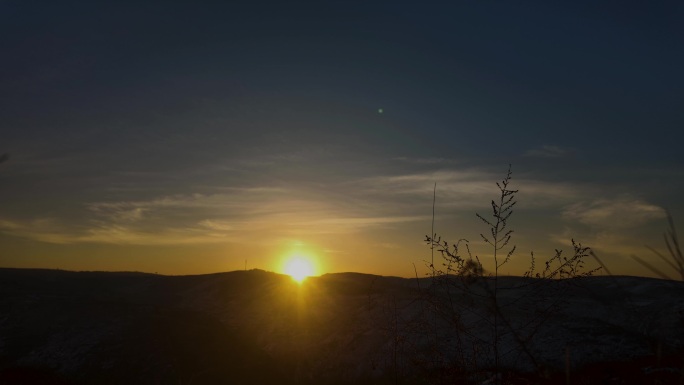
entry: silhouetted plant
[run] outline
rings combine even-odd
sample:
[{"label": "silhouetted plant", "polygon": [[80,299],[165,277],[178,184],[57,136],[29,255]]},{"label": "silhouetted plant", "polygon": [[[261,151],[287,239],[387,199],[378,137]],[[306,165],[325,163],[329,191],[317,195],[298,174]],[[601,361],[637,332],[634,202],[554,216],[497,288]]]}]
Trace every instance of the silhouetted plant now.
[{"label": "silhouetted plant", "polygon": [[[436,234],[426,236],[425,241],[433,249],[438,250],[442,258],[441,267],[435,266],[434,259],[427,263],[432,282],[426,296],[429,303],[428,312],[432,312],[432,322],[426,323],[425,330],[433,335],[432,370],[445,374],[448,378],[441,377],[434,382],[445,383],[472,381],[477,374],[489,369],[493,372],[492,383],[500,383],[502,376],[501,358],[516,350],[522,352],[537,369],[539,364],[528,347],[530,341],[545,321],[562,305],[564,284],[567,279],[592,275],[597,269],[585,271],[584,261],[591,250],[572,240],[573,255],[568,257],[560,250],[544,262],[544,269],[537,272],[535,256],[531,254],[530,268],[524,273],[522,280],[506,283],[501,280],[500,269],[510,261],[517,249],[511,242],[513,231],[509,226],[518,191],[510,188],[512,174],[510,165],[506,177],[496,184],[499,190],[499,198],[491,202],[491,217],[475,214],[488,228],[487,233],[480,234],[483,241],[491,248],[493,259],[492,271],[488,274],[479,257],[472,254],[468,240],[461,239],[451,244]],[[512,322],[503,310],[511,307],[525,311],[527,316],[523,321]],[[502,301],[501,292],[514,289],[518,291],[518,297]],[[454,337],[440,337],[437,318],[440,324],[449,328]],[[517,346],[502,352],[501,338],[509,338]],[[478,333],[483,324],[490,330],[488,337]],[[476,306],[478,302],[488,304],[482,309]]]},{"label": "silhouetted plant", "polygon": [[[679,279],[684,282],[684,256],[681,250],[673,219],[668,211],[667,218],[669,227],[663,235],[665,243],[669,253],[669,258],[664,255],[655,249],[649,246],[646,247],[668,265],[674,271],[679,274]],[[644,260],[634,255],[633,258],[634,259],[643,266],[647,268],[657,275],[664,279],[672,279],[671,277]]]},{"label": "silhouetted plant", "polygon": [[[646,247],[662,260],[674,271],[679,274],[679,280],[684,282],[684,256],[682,253],[673,219],[670,213],[667,211],[668,228],[663,235],[666,247],[668,248],[669,258],[665,255],[652,247],[648,246]],[[644,332],[644,336],[652,340],[656,346],[655,351],[656,356],[660,357],[663,348],[677,350],[681,351],[682,347],[680,343],[676,340],[663,340],[659,334],[657,329],[649,329]],[[658,314],[654,313],[644,316],[640,316],[635,303],[632,298],[632,293],[623,285],[617,279],[613,282],[621,291],[629,306],[629,310],[635,318],[645,323],[651,323],[656,321]],[[671,276],[665,273],[645,260],[635,255],[631,255],[633,259],[661,278],[667,280],[674,280]],[[614,276],[600,257],[591,251],[591,255],[610,276]],[[680,330],[684,333],[684,312],[680,309],[675,316],[677,321],[680,326]],[[684,384],[684,366],[680,368],[680,384]]]}]

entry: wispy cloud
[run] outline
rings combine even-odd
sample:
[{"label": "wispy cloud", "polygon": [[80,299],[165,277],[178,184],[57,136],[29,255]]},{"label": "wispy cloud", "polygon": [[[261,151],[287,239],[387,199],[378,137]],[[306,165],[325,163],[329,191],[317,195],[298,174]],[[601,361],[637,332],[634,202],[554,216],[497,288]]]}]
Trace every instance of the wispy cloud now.
[{"label": "wispy cloud", "polygon": [[391,212],[383,209],[369,210],[369,206],[357,207],[351,202],[344,199],[333,199],[319,192],[279,188],[227,188],[216,194],[196,194],[165,196],[148,200],[105,202],[85,204],[86,221],[73,226],[68,219],[12,220],[5,219],[0,222],[0,232],[50,243],[101,243],[157,245],[192,244],[226,242],[247,242],[251,239],[267,237],[272,239],[310,234],[348,234],[374,227],[388,227],[419,220],[427,220],[426,216],[414,216],[398,211]]},{"label": "wispy cloud", "polygon": [[235,225],[232,223],[223,221],[215,220],[210,220],[206,219],[208,220],[203,220],[198,223],[199,226],[202,226],[212,230],[221,231],[232,231],[236,229]]},{"label": "wispy cloud", "polygon": [[59,225],[59,221],[53,218],[40,218],[27,221],[21,221],[4,219],[0,219],[0,232],[7,234],[25,238],[29,238],[44,242],[53,243],[70,243],[64,239],[68,236],[65,230]]},{"label": "wispy cloud", "polygon": [[[364,193],[381,194],[385,196],[403,196],[411,199],[415,202],[421,200],[431,204],[432,193],[436,183],[436,191],[439,205],[443,207],[452,207],[464,209],[470,209],[488,206],[490,200],[497,195],[495,182],[502,177],[488,171],[470,170],[442,170],[419,173],[391,176],[383,176],[372,178],[368,178],[355,182],[358,189]],[[596,189],[589,186],[583,186],[577,183],[557,182],[552,182],[530,179],[518,179],[514,177],[511,188],[516,189],[520,186],[519,199],[525,200],[525,207],[535,207],[565,204],[581,199]]]},{"label": "wispy cloud", "polygon": [[148,245],[208,244],[207,243],[226,242],[225,235],[199,231],[192,228],[165,228],[148,231],[138,228],[108,223],[91,224],[91,226],[81,227],[73,227],[64,222],[50,218],[27,221],[0,220],[0,232],[9,235],[36,240],[41,242],[59,244],[92,243],[117,244]]},{"label": "wispy cloud", "polygon": [[529,157],[550,158],[558,158],[566,156],[572,153],[571,149],[563,148],[558,146],[552,145],[544,145],[539,148],[531,149],[527,151],[524,155]]},{"label": "wispy cloud", "polygon": [[640,199],[624,196],[612,200],[606,199],[601,199],[578,203],[568,206],[563,210],[562,214],[565,219],[574,220],[593,227],[605,229],[618,228],[629,228],[639,226],[656,219],[661,219],[666,217],[666,213],[664,209],[656,205],[644,201]]},{"label": "wispy cloud", "polygon": [[154,231],[147,231],[137,228],[113,225],[104,225],[97,227],[88,229],[86,233],[82,235],[75,235],[71,234],[65,239],[72,243],[102,243],[125,244],[148,245],[172,245],[195,244],[208,244],[212,243],[225,242],[228,238],[223,234],[203,231],[190,227],[184,227],[155,229]]},{"label": "wispy cloud", "polygon": [[603,253],[610,253],[625,258],[631,255],[643,252],[645,246],[651,240],[658,239],[661,229],[656,222],[665,218],[666,214],[664,209],[645,200],[629,196],[622,196],[612,199],[597,199],[576,203],[565,207],[562,211],[562,217],[566,222],[565,230],[560,234],[551,235],[554,241],[565,243],[571,238],[581,241],[584,245]]},{"label": "wispy cloud", "polygon": [[457,163],[456,159],[433,157],[397,157],[392,159],[396,161],[412,164],[423,165],[444,165]]},{"label": "wispy cloud", "polygon": [[341,217],[316,219],[311,221],[300,223],[299,225],[310,229],[319,233],[346,233],[362,231],[372,227],[381,227],[386,228],[394,225],[411,222],[425,221],[429,221],[431,216],[393,216],[383,217],[379,216],[371,217]]}]

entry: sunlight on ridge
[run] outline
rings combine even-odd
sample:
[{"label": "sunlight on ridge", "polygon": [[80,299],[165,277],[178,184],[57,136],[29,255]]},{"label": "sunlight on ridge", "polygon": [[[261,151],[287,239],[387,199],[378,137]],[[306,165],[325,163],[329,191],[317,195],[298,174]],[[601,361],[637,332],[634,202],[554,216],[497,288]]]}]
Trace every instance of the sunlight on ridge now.
[{"label": "sunlight on ridge", "polygon": [[307,258],[300,255],[295,256],[286,261],[284,269],[285,273],[291,276],[293,280],[299,283],[303,282],[306,278],[314,274],[314,269],[311,261]]}]

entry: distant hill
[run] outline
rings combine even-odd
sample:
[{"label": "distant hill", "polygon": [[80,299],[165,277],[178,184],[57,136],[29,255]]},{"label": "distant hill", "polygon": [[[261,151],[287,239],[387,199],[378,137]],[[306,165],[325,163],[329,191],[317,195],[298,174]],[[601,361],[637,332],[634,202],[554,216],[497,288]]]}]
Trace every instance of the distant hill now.
[{"label": "distant hill", "polygon": [[[414,368],[412,362],[425,340],[425,330],[408,328],[417,325],[425,305],[425,290],[430,284],[429,278],[420,280],[352,273],[331,274],[307,279],[301,287],[286,276],[258,270],[187,276],[168,276],[138,273],[82,272],[28,269],[0,269],[0,383],[5,384],[224,384],[228,383],[253,384],[395,383],[400,372],[404,380],[420,374],[420,368]],[[574,368],[596,362],[649,356],[657,343],[668,353],[678,353],[684,345],[684,284],[677,282],[635,277],[590,277],[570,288],[561,311],[545,322],[542,330],[526,346],[549,368],[562,371],[566,349],[570,347]],[[506,362],[524,372],[529,364],[511,359]],[[511,308],[511,320],[523,309],[523,302]],[[440,332],[445,341],[455,333],[446,327]],[[524,282],[522,277],[505,277],[512,282]],[[503,297],[515,298],[515,290]]]}]

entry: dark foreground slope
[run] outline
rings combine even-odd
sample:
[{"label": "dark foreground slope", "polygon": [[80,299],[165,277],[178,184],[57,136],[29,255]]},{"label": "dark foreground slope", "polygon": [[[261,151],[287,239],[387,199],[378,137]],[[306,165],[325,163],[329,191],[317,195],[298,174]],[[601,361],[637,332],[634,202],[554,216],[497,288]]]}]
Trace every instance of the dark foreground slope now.
[{"label": "dark foreground slope", "polygon": [[[242,384],[397,383],[404,379],[428,378],[417,360],[436,334],[423,324],[426,306],[414,280],[349,273],[310,278],[301,287],[285,276],[256,270],[196,276],[165,276],[135,273],[73,272],[46,270],[0,269],[0,384]],[[510,354],[501,358],[508,367],[524,371],[544,367],[562,371],[569,351],[574,376],[596,363],[656,356],[678,357],[684,344],[684,288],[682,283],[634,277],[592,277],[566,292],[562,307],[550,316],[523,348],[536,359],[532,368],[514,342],[502,338],[502,346],[510,342]],[[525,300],[535,302],[535,297],[519,301],[514,290],[501,297],[504,304],[507,295],[518,301],[509,314],[513,323],[527,315],[522,311]],[[446,345],[457,336],[447,323],[439,323],[438,333]],[[469,329],[468,334],[487,336],[487,327]],[[483,302],[473,304],[471,310],[489,306]]]},{"label": "dark foreground slope", "polygon": [[[310,348],[318,343],[335,345],[338,339],[347,340],[351,335],[344,333],[362,326],[368,331],[370,324],[357,324],[359,297],[364,305],[370,292],[380,290],[382,284],[373,285],[376,280],[391,282],[397,280],[357,274],[329,276],[301,287],[285,276],[256,270],[197,276],[166,276],[137,273],[77,272],[49,270],[0,269],[0,383],[139,384],[274,384],[303,383],[311,381],[312,368],[333,361],[343,364],[345,359],[336,359],[338,352]],[[319,366],[322,378],[335,376]]]},{"label": "dark foreground slope", "polygon": [[211,277],[167,277],[148,274],[76,272],[29,270],[0,270],[0,363],[5,381],[28,376],[52,381],[58,379],[66,383],[129,384],[182,383],[224,383],[227,378],[239,379],[239,383],[288,383],[288,370],[238,331],[227,327],[215,315],[183,305],[186,292]]}]

